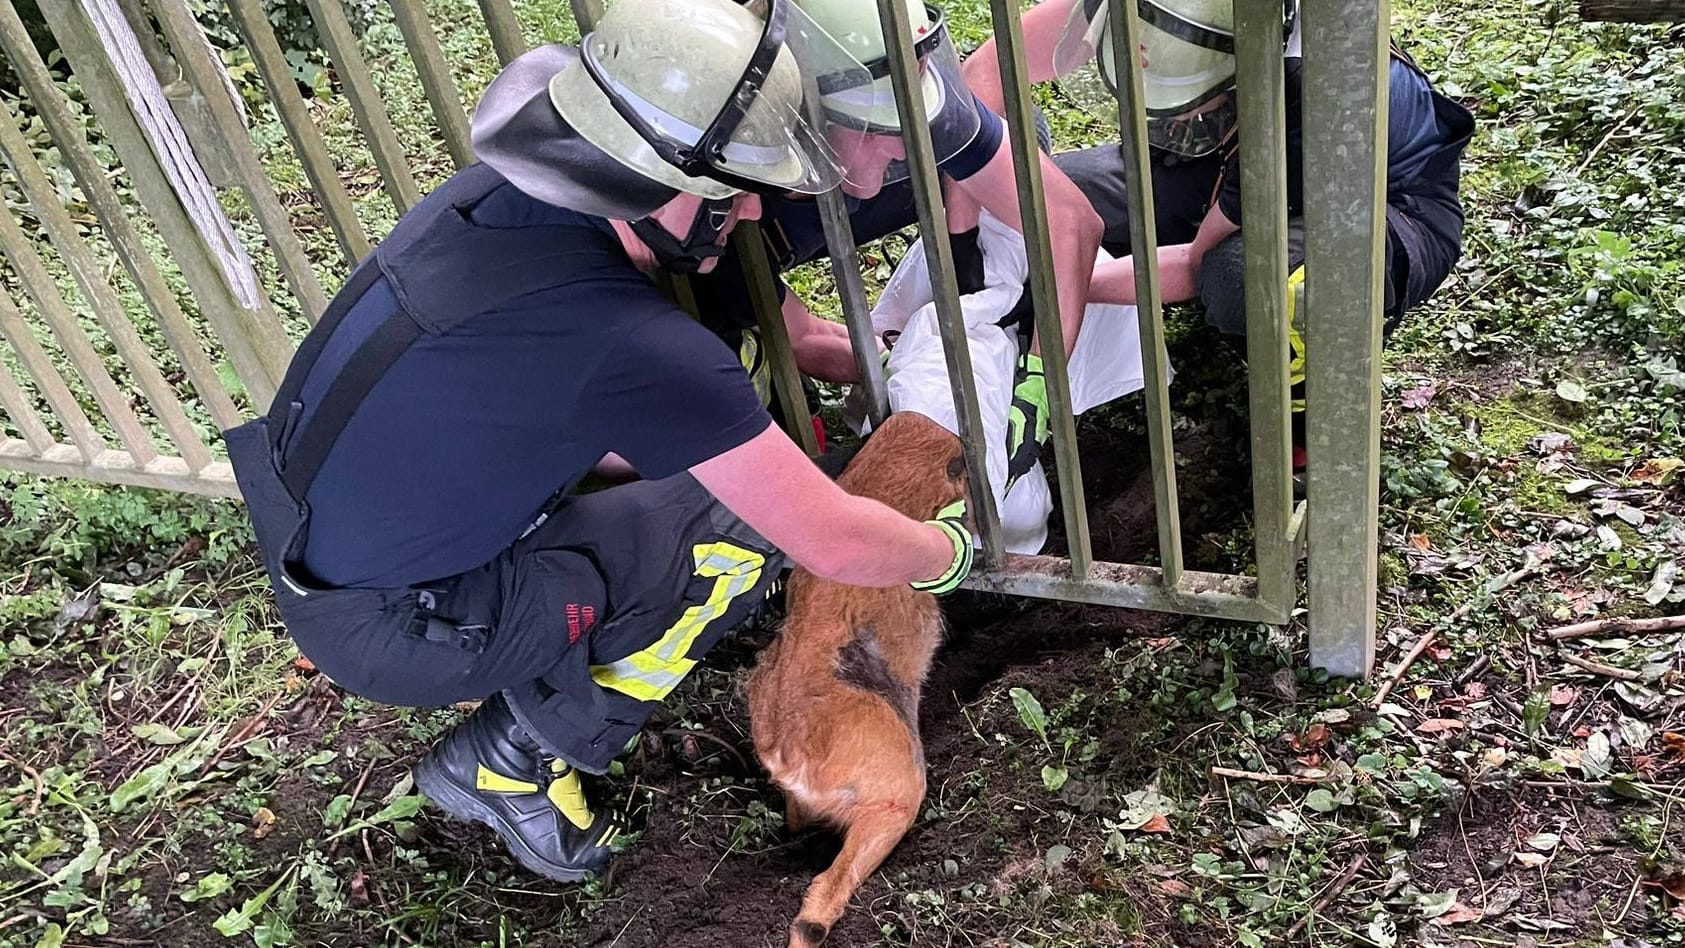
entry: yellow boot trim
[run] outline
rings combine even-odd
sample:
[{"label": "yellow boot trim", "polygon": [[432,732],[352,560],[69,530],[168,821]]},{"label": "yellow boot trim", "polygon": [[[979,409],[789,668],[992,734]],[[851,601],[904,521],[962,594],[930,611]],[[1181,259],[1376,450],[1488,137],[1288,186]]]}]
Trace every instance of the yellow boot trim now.
[{"label": "yellow boot trim", "polygon": [[479,764],[476,776],[476,789],[483,791],[497,793],[533,793],[539,790],[538,784],[508,777],[487,768],[484,764]]},{"label": "yellow boot trim", "polygon": [[[1304,267],[1300,266],[1290,274],[1287,283],[1287,306],[1288,338],[1290,346],[1290,358],[1288,379],[1290,386],[1299,386],[1305,382],[1305,346],[1302,314],[1297,312],[1304,285],[1305,275]],[[1302,412],[1306,409],[1304,399],[1292,399],[1291,408],[1292,412]]]},{"label": "yellow boot trim", "polygon": [[588,829],[594,818],[585,797],[577,772],[569,770],[552,779],[546,792],[549,800],[567,820],[580,830]]}]

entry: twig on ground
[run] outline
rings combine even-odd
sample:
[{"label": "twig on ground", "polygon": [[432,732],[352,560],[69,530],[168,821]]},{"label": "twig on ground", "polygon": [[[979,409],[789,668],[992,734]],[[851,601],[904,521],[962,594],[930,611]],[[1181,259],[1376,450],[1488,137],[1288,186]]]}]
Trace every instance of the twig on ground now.
[{"label": "twig on ground", "polygon": [[1560,627],[1546,632],[1547,637],[1555,642],[1572,638],[1593,636],[1605,633],[1620,634],[1641,633],[1685,628],[1685,615],[1643,619],[1633,619],[1617,617],[1588,621]]},{"label": "twig on ground", "polygon": [[1382,704],[1399,683],[1406,672],[1429,646],[1437,635],[1436,630],[1431,629],[1421,636],[1376,693],[1373,704],[1377,708]]},{"label": "twig on ground", "polygon": [[[1373,706],[1378,708],[1398,685],[1407,671],[1434,640],[1437,634],[1436,630],[1430,628],[1416,643],[1379,689],[1373,701]],[[1539,571],[1544,564],[1537,562],[1530,563],[1506,574],[1486,588],[1489,594],[1506,588]],[[1447,623],[1453,624],[1465,618],[1475,607],[1483,602],[1489,602],[1489,598],[1477,595],[1468,599],[1448,616]]]},{"label": "twig on ground", "polygon": [[238,731],[231,741],[223,745],[211,759],[199,769],[201,774],[210,772],[228,753],[254,738],[266,723],[267,716],[285,695],[285,691],[278,691],[252,719]]},{"label": "twig on ground", "polygon": [[[355,785],[350,796],[350,801],[345,811],[347,815],[352,812],[369,777],[377,762],[371,758]],[[340,839],[336,838],[329,843],[328,854],[332,855],[338,847]]]},{"label": "twig on ground", "polygon": [[1315,916],[1323,911],[1351,882],[1366,860],[1367,854],[1360,851],[1333,884],[1313,906],[1310,912],[1303,916],[1287,931],[1284,941],[1291,941]]},{"label": "twig on ground", "polygon": [[1212,766],[1209,773],[1215,777],[1269,783],[1301,785],[1314,785],[1327,782],[1331,777],[1314,777],[1246,771],[1217,766]]},{"label": "twig on ground", "polygon": [[1623,681],[1639,681],[1643,679],[1643,675],[1638,671],[1611,666],[1566,653],[1562,658],[1568,663],[1591,673]]},{"label": "twig on ground", "polygon": [[26,815],[33,817],[37,814],[44,795],[44,780],[36,769],[0,749],[0,757],[17,767],[30,777],[34,786],[34,797]]},{"label": "twig on ground", "polygon": [[1489,654],[1481,654],[1465,671],[1458,675],[1454,681],[1455,686],[1460,688],[1466,685],[1476,677],[1483,673],[1490,665],[1491,660]]}]

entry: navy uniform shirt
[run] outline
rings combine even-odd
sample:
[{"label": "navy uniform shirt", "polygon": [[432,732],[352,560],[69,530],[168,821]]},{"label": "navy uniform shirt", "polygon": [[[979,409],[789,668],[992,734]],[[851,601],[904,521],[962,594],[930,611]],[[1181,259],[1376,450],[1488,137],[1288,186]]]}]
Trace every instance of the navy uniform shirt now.
[{"label": "navy uniform shirt", "polygon": [[[630,261],[607,221],[542,204],[506,184],[493,190],[470,212],[473,225],[490,228],[539,227],[564,234],[557,286],[471,317],[445,333],[422,335],[377,382],[339,437],[307,496],[312,518],[302,562],[315,577],[334,586],[400,587],[454,575],[485,564],[517,539],[557,492],[575,484],[607,451],[621,454],[647,479],[671,475],[740,445],[764,430],[771,422],[732,351],[667,300]],[[304,384],[303,401],[314,404],[357,344],[398,305],[390,284],[384,277],[373,284],[335,332]]]}]

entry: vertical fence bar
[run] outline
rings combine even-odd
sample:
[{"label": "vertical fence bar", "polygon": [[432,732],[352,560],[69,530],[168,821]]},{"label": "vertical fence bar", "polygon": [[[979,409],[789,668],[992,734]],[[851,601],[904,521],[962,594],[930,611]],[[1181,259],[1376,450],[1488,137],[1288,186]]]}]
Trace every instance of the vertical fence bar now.
[{"label": "vertical fence bar", "polygon": [[391,7],[415,66],[421,83],[446,146],[458,170],[474,162],[467,114],[430,20],[421,0],[392,0]]},{"label": "vertical fence bar", "polygon": [[[126,212],[74,120],[70,117],[60,96],[47,96],[31,100],[49,130],[62,159],[71,170],[118,256],[139,288],[168,343],[176,353],[187,376],[214,421],[223,429],[238,424],[241,418],[206,352],[148,252],[143,248]],[[9,108],[0,103],[0,122],[10,123],[18,121]],[[4,16],[0,14],[0,32],[9,27]]]},{"label": "vertical fence bar", "polygon": [[995,37],[1017,182],[1020,223],[1028,257],[1030,285],[1047,387],[1050,429],[1055,455],[1071,573],[1078,580],[1086,578],[1093,561],[1068,372],[1047,215],[1025,57],[1021,18],[1017,0],[991,0]]},{"label": "vertical fence bar", "polygon": [[128,394],[118,387],[61,294],[45,264],[11,214],[0,214],[0,251],[52,330],[64,354],[84,380],[100,409],[117,433],[125,448],[138,464],[145,465],[157,457],[157,451],[143,424],[130,407]]},{"label": "vertical fence bar", "polygon": [[55,440],[29,398],[5,364],[0,361],[0,409],[4,409],[6,413],[32,451],[39,455],[55,445]]},{"label": "vertical fence bar", "polygon": [[1155,496],[1155,509],[1163,582],[1172,588],[1182,580],[1183,556],[1166,363],[1167,355],[1158,275],[1155,215],[1147,140],[1142,71],[1136,51],[1140,45],[1139,15],[1134,2],[1108,3],[1113,62],[1117,64],[1120,146],[1124,161],[1131,232],[1131,249],[1135,262],[1136,300],[1143,360],[1144,395]]},{"label": "vertical fence bar", "polygon": [[[130,109],[121,84],[83,11],[70,0],[40,0],[39,4],[100,123],[101,131],[117,152],[126,173],[190,285],[204,315],[217,334],[258,409],[266,407],[283,376],[293,348],[271,308],[261,297],[257,308],[247,309],[240,301],[176,195]],[[0,5],[0,38],[35,102],[62,96],[41,64],[10,4]]]},{"label": "vertical fence bar", "polygon": [[817,199],[832,269],[867,403],[867,415],[875,431],[890,413],[887,385],[871,319],[870,308],[860,268],[859,256],[845,202],[839,188],[819,194]]},{"label": "vertical fence bar", "polygon": [[603,0],[569,0],[570,5],[578,31],[581,37],[592,31],[596,22],[600,19],[604,11],[604,5]]},{"label": "vertical fence bar", "polygon": [[1374,661],[1376,612],[1382,278],[1384,210],[1383,196],[1388,68],[1389,2],[1352,3],[1341,0],[1306,0],[1304,7],[1304,176],[1316,185],[1305,190],[1308,498],[1310,644],[1312,664],[1344,677],[1367,676]]},{"label": "vertical fence bar", "polygon": [[313,121],[259,0],[227,0],[236,25],[262,76],[271,100],[347,260],[353,263],[367,255],[372,248],[323,139]]},{"label": "vertical fence bar", "polygon": [[[1005,554],[1000,520],[988,479],[980,410],[954,268],[943,201],[929,125],[921,120],[903,125],[903,141],[912,178],[915,201],[955,405],[959,431],[970,476],[972,522],[982,546],[982,566],[998,565]],[[898,114],[905,116],[926,116],[921,84],[910,80],[919,73],[906,11],[907,0],[875,0],[885,38]]]},{"label": "vertical fence bar", "polygon": [[241,189],[246,195],[280,269],[297,298],[307,319],[313,324],[327,306],[327,298],[288,215],[274,191],[244,123],[225,91],[221,65],[213,60],[209,46],[203,41],[199,26],[183,0],[152,0],[152,7],[158,15],[176,58],[190,82],[205,101]]},{"label": "vertical fence bar", "polygon": [[22,367],[39,389],[77,451],[85,461],[107,452],[107,442],[83,411],[76,397],[64,382],[50,356],[36,339],[32,330],[7,293],[0,292],[0,331],[11,345]]},{"label": "vertical fence bar", "polygon": [[337,69],[340,80],[351,103],[354,116],[368,143],[386,189],[400,215],[420,201],[419,187],[412,174],[408,159],[366,64],[358,48],[357,41],[339,0],[308,0],[314,21],[324,45]]},{"label": "vertical fence bar", "polygon": [[[85,302],[104,330],[188,467],[196,471],[211,463],[211,455],[184,411],[175,392],[163,376],[147,343],[142,340],[97,262],[79,235],[53,188],[4,104],[0,104],[0,148],[48,236],[80,288]],[[24,236],[10,220],[0,227],[6,238]],[[55,329],[83,336],[79,327],[72,323]],[[43,268],[34,278],[52,281]],[[14,257],[13,268],[23,276],[18,259]],[[50,316],[51,308],[43,302],[41,309]],[[56,288],[40,287],[56,296]]]},{"label": "vertical fence bar", "polygon": [[505,66],[526,51],[527,47],[514,11],[511,0],[477,0],[500,64]]},{"label": "vertical fence bar", "polygon": [[1244,271],[1255,543],[1260,600],[1278,609],[1284,622],[1295,595],[1295,555],[1287,527],[1292,510],[1290,414],[1286,296],[1287,256],[1286,155],[1280,0],[1236,0],[1235,29],[1243,229]]},{"label": "vertical fence bar", "polygon": [[786,430],[808,456],[818,456],[818,447],[788,332],[782,314],[774,278],[759,223],[747,220],[736,223],[731,236],[748,286],[760,331],[762,348],[768,361],[774,391],[781,407]]}]

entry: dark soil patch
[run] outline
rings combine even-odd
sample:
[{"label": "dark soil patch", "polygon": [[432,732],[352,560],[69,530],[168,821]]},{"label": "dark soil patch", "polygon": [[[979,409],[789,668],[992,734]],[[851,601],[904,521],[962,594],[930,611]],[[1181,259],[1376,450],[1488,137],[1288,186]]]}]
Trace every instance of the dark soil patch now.
[{"label": "dark soil patch", "polygon": [[[1475,927],[1514,935],[1598,937],[1599,929],[1642,936],[1653,921],[1642,893],[1627,904],[1641,871],[1633,844],[1618,840],[1617,827],[1626,806],[1601,800],[1580,787],[1558,789],[1521,785],[1509,790],[1481,790],[1467,796],[1459,809],[1427,827],[1408,857],[1413,880],[1426,893],[1458,888],[1461,903],[1488,913]],[[1528,842],[1546,833],[1561,840],[1547,853]],[[1515,859],[1517,853],[1525,858],[1549,855],[1549,863],[1534,869]]]}]

